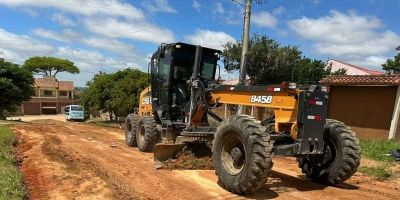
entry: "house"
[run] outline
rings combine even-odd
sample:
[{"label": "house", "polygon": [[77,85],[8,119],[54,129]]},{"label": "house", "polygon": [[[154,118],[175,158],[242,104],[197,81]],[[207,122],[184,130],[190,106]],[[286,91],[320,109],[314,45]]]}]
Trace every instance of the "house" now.
[{"label": "house", "polygon": [[400,108],[400,75],[345,75],[343,76],[329,76],[321,80],[321,83],[329,86],[328,118],[336,119],[343,122],[352,127],[360,138],[389,139],[400,138],[399,116]]},{"label": "house", "polygon": [[73,104],[79,104],[79,100],[75,98],[74,93],[74,85],[72,81],[59,81],[56,79],[49,77],[35,79],[34,87],[35,94],[30,101],[26,101],[22,103],[21,108],[21,113],[25,115],[53,114],[59,114],[64,112],[65,106]]},{"label": "house", "polygon": [[383,72],[371,70],[361,67],[351,64],[341,61],[333,59],[327,61],[327,66],[331,66],[332,70],[332,72],[336,71],[340,69],[346,69],[346,74],[349,75],[381,75],[385,74]]}]

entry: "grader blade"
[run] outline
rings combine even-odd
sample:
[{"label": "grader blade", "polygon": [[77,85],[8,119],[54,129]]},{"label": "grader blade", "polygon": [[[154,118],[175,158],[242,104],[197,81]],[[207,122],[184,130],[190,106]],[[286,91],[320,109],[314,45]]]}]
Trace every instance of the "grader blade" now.
[{"label": "grader blade", "polygon": [[164,166],[163,161],[165,161],[174,157],[185,145],[186,144],[166,144],[158,143],[160,144],[156,144],[154,148],[154,164],[156,169],[159,169],[163,167]]}]

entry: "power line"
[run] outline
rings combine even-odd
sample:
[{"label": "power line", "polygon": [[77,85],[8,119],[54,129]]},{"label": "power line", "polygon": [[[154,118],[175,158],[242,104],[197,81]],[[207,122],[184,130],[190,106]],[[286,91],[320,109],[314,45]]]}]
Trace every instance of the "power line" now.
[{"label": "power line", "polygon": [[[303,0],[289,0],[282,4],[276,4],[275,6],[269,7],[258,11],[269,11],[279,7],[294,5],[298,3]],[[127,34],[133,34],[159,27],[160,26],[155,24],[142,28],[144,29],[129,31],[117,36],[118,37],[127,37]],[[89,25],[102,25],[112,23],[123,23],[137,21],[142,20],[147,18],[138,18],[134,19],[121,21],[113,21],[98,23],[89,23]],[[188,13],[187,13],[182,16],[179,17],[174,19],[168,20],[162,23],[169,23],[181,20],[185,18],[186,19],[194,17],[196,15],[192,15],[186,18],[186,16],[193,13],[193,11]],[[69,28],[80,27],[79,25],[73,25],[75,26],[63,27],[53,28],[49,30],[61,30]],[[216,23],[208,22],[210,23],[197,24],[193,24],[195,23],[188,24],[189,26],[194,25],[215,24]],[[31,30],[50,29],[48,28],[36,28],[32,29],[24,29],[27,30]],[[218,13],[214,13],[214,14],[210,13],[210,15],[228,15],[226,14]],[[15,40],[6,40],[9,41],[20,41],[24,39],[17,39]],[[231,14],[236,16],[239,14],[237,13],[233,13]]]},{"label": "power line", "polygon": [[267,6],[261,7],[261,9],[259,9],[255,8],[256,11],[272,11],[277,8],[282,7],[282,8],[287,7],[285,8],[290,7],[296,5],[300,3],[305,0],[286,0],[288,1],[284,1],[280,4],[274,4]]}]

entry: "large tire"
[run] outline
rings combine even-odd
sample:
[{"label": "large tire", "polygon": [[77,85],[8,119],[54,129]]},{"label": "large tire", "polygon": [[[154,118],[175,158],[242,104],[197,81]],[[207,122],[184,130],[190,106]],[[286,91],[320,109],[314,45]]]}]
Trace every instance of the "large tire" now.
[{"label": "large tire", "polygon": [[324,155],[317,157],[310,157],[298,158],[299,166],[304,174],[313,181],[327,185],[337,185],[349,179],[357,170],[360,163],[361,153],[359,141],[354,132],[347,126],[343,123],[337,120],[327,119],[324,134],[324,141],[325,145],[324,150]]},{"label": "large tire", "polygon": [[136,136],[137,124],[139,117],[135,114],[129,114],[126,119],[125,122],[125,140],[128,146],[132,147],[137,146]]},{"label": "large tire", "polygon": [[156,122],[153,116],[144,116],[139,118],[137,125],[136,137],[137,139],[137,145],[140,151],[147,152],[151,152],[153,149],[156,143],[160,142],[160,135],[156,128]]},{"label": "large tire", "polygon": [[272,145],[269,134],[265,132],[266,128],[261,125],[261,123],[253,118],[246,115],[242,115],[238,116],[233,116],[228,118],[221,123],[218,128],[213,143],[213,158],[214,166],[218,179],[218,184],[223,188],[233,193],[240,194],[248,194],[253,192],[260,188],[265,183],[273,165],[271,152],[272,148]]}]

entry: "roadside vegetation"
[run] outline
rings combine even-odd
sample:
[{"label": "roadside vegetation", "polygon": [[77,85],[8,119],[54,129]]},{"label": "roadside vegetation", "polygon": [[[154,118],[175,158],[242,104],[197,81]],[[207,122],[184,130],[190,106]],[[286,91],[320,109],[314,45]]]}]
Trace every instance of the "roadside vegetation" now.
[{"label": "roadside vegetation", "polygon": [[100,72],[94,76],[94,78],[87,83],[87,89],[84,90],[80,100],[81,103],[89,113],[93,111],[99,111],[108,112],[112,122],[117,116],[126,117],[129,113],[133,113],[134,108],[138,106],[138,100],[140,92],[147,87],[148,81],[148,74],[137,69],[131,69],[127,69],[121,70],[111,74]]},{"label": "roadside vegetation", "polygon": [[375,178],[379,180],[385,180],[391,178],[396,178],[399,172],[395,165],[397,165],[392,156],[387,155],[393,150],[400,149],[400,142],[395,140],[361,140],[360,142],[362,150],[362,155],[366,158],[372,161],[367,163],[362,163],[358,170],[360,172],[366,174]]},{"label": "roadside vegetation", "polygon": [[109,127],[116,128],[120,128],[120,124],[114,121],[106,121],[99,119],[93,119],[86,122],[92,124],[99,126]]},{"label": "roadside vegetation", "polygon": [[34,93],[33,85],[34,79],[32,73],[22,68],[18,65],[7,61],[0,57],[0,120],[6,118],[5,113],[12,112],[16,110],[18,105],[19,105],[24,101],[29,100]]},{"label": "roadside vegetation", "polygon": [[0,199],[25,199],[26,193],[23,184],[22,177],[21,173],[16,165],[17,160],[13,151],[13,147],[16,142],[16,137],[9,128],[4,126],[0,126],[0,186]]}]

